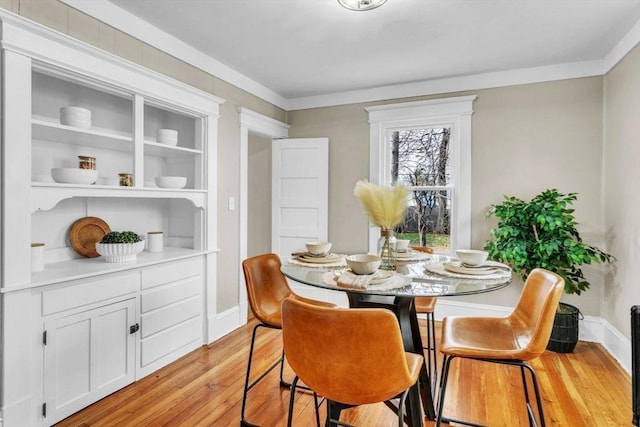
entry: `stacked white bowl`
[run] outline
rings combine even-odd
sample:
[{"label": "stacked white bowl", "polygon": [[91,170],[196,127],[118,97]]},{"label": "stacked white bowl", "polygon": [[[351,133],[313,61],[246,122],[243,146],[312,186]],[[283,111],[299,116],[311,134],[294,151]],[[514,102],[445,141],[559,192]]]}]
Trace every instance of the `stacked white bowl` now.
[{"label": "stacked white bowl", "polygon": [[158,176],[154,179],[157,186],[161,188],[168,188],[179,189],[184,188],[187,182],[187,178],[178,176]]},{"label": "stacked white bowl", "polygon": [[81,128],[91,128],[91,111],[85,108],[74,106],[67,106],[60,108],[60,123],[64,125],[76,127]]},{"label": "stacked white bowl", "polygon": [[98,171],[96,170],[75,168],[51,168],[51,176],[56,182],[61,183],[83,184],[88,185],[95,184],[98,177]]},{"label": "stacked white bowl", "polygon": [[177,145],[178,139],[178,131],[171,129],[158,129],[156,137],[157,142],[169,145],[173,145],[173,146]]}]

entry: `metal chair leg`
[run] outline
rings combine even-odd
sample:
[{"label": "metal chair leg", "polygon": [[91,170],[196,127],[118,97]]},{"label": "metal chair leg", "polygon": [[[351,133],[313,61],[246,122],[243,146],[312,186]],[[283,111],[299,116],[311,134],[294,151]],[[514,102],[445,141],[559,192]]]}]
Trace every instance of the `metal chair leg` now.
[{"label": "metal chair leg", "polygon": [[426,313],[427,327],[427,346],[423,348],[427,351],[427,369],[431,383],[432,393],[435,392],[435,387],[437,383],[437,353],[436,344],[435,323],[434,312]]},{"label": "metal chair leg", "polygon": [[250,378],[253,354],[258,328],[263,327],[273,329],[279,329],[259,322],[253,329],[246,374],[245,379],[241,411],[241,416],[240,427],[260,427],[245,420],[245,413],[247,397],[249,391],[272,370],[279,364],[281,365],[281,371],[282,373],[283,356],[271,365],[252,382],[250,384]]},{"label": "metal chair leg", "polygon": [[444,397],[445,399],[446,388],[450,366],[451,361],[452,357],[445,355],[443,359],[443,364],[440,382],[438,397],[438,411],[437,411],[435,427],[440,427],[443,417]]},{"label": "metal chair leg", "polygon": [[543,411],[542,401],[538,384],[537,375],[531,366],[526,363],[522,362],[520,365],[522,376],[528,415],[529,416],[530,426],[538,426],[531,406],[527,383],[526,384],[525,370],[529,371],[532,381],[534,389],[534,393],[536,398],[536,403],[538,407],[538,415],[540,422],[540,427],[546,427],[546,424]]}]

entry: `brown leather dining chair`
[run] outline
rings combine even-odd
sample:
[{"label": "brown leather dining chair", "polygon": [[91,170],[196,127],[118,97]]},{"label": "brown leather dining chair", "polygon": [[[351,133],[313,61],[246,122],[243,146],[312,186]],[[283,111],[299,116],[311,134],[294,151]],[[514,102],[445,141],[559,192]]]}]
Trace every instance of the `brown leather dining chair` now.
[{"label": "brown leather dining chair", "polygon": [[288,388],[291,384],[283,380],[284,350],[281,357],[271,365],[251,382],[250,381],[253,354],[257,332],[259,328],[282,329],[282,302],[287,299],[293,299],[324,307],[335,307],[335,304],[310,299],[297,295],[290,289],[287,280],[281,272],[281,261],[277,254],[270,253],[252,257],[244,260],[242,264],[250,309],[259,322],[253,329],[245,380],[241,411],[241,426],[254,426],[245,419],[245,414],[248,392],[265,376],[277,366],[280,366],[280,385]]},{"label": "brown leather dining chair", "polygon": [[439,396],[439,408],[435,425],[439,427],[442,421],[460,423],[470,425],[479,425],[449,418],[443,416],[443,410],[448,376],[452,360],[456,358],[470,359],[519,367],[523,384],[526,407],[530,425],[538,425],[530,399],[526,376],[526,371],[530,374],[534,389],[540,425],[545,426],[543,410],[536,372],[527,362],[538,357],[545,351],[551,332],[555,313],[564,289],[564,280],[556,274],[539,268],[531,271],[526,280],[518,302],[510,314],[500,317],[451,316],[443,318],[440,351],[444,356]]},{"label": "brown leather dining chair", "polygon": [[[294,393],[299,380],[313,390],[316,409],[316,421],[319,426],[317,395],[323,396],[327,402],[327,426],[340,425],[340,410],[355,406],[383,402],[397,410],[399,425],[403,425],[404,402],[411,388],[417,393],[417,382],[423,362],[422,355],[405,352],[398,320],[390,310],[379,308],[363,308],[355,309],[322,307],[287,298],[283,304],[283,344],[287,360],[296,375],[292,383],[287,426],[292,426]],[[398,406],[394,407],[388,400],[400,397]]]}]

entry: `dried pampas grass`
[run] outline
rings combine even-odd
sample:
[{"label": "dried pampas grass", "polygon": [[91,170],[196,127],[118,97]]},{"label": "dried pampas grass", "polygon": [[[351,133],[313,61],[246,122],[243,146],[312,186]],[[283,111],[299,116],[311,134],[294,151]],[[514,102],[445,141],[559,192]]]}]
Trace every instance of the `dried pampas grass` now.
[{"label": "dried pampas grass", "polygon": [[407,208],[408,189],[404,186],[398,185],[387,187],[383,187],[364,180],[358,181],[354,189],[354,194],[359,200],[370,219],[373,224],[384,229],[391,229],[403,221]]}]

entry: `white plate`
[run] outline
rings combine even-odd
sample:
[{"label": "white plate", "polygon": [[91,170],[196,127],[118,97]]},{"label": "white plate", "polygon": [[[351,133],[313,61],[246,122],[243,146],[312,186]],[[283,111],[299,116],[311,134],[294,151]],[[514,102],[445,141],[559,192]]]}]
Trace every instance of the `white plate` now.
[{"label": "white plate", "polygon": [[400,252],[393,252],[394,256],[397,258],[409,258],[413,256],[414,255],[414,251],[411,249],[406,250],[408,251]]},{"label": "white plate", "polygon": [[451,272],[472,275],[486,275],[495,273],[498,269],[489,265],[469,267],[464,266],[459,262],[444,262],[443,265],[444,269]]},{"label": "white plate", "polygon": [[335,254],[329,254],[322,257],[306,255],[299,255],[295,258],[298,260],[307,263],[315,263],[322,264],[335,262],[339,260],[342,256]]},{"label": "white plate", "polygon": [[[374,285],[383,283],[392,277],[393,277],[394,273],[393,271],[383,270],[378,270],[373,274],[369,284]],[[344,270],[339,270],[334,272],[335,280],[337,280],[340,276]],[[353,271],[348,269],[347,271]]]}]

